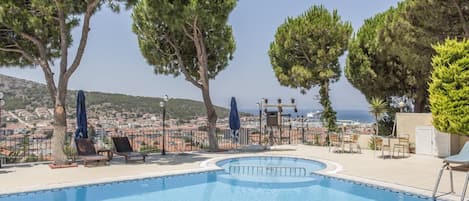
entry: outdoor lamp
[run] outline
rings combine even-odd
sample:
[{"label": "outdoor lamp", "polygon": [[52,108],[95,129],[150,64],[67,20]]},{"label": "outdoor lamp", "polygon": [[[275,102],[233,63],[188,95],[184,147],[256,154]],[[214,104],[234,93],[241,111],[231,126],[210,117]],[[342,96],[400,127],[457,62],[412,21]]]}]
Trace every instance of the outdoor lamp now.
[{"label": "outdoor lamp", "polygon": [[401,101],[397,104],[399,104],[400,112],[403,112],[403,107],[404,109],[405,103],[402,101]]}]

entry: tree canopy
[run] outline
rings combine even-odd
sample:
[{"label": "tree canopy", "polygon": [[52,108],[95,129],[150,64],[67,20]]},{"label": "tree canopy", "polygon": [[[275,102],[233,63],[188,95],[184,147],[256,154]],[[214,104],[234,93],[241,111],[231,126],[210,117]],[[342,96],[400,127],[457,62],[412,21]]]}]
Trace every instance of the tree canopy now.
[{"label": "tree canopy", "polygon": [[347,78],[353,86],[360,90],[369,101],[373,97],[386,97],[394,95],[400,95],[399,93],[406,90],[406,80],[400,78],[405,77],[406,72],[402,70],[402,66],[399,60],[388,55],[387,49],[383,47],[377,39],[379,32],[383,27],[386,19],[393,15],[396,9],[391,9],[386,12],[378,14],[372,18],[365,20],[364,24],[353,37],[349,45],[349,51],[346,63],[345,74]]},{"label": "tree canopy", "polygon": [[275,40],[271,43],[269,53],[270,59],[276,76],[281,85],[300,89],[303,94],[311,88],[316,86],[320,86],[321,103],[324,108],[322,116],[329,130],[335,130],[336,113],[333,111],[331,103],[329,99],[329,83],[337,81],[340,77],[341,71],[338,59],[345,52],[352,30],[350,22],[343,22],[338,14],[337,10],[330,12],[322,6],[313,6],[304,13],[297,17],[290,17],[280,26],[279,26],[275,35]]},{"label": "tree canopy", "polygon": [[178,76],[182,73],[190,81],[197,86],[200,78],[198,58],[198,53],[194,44],[193,31],[196,29],[201,32],[204,45],[207,53],[208,71],[209,78],[212,79],[228,65],[228,61],[231,59],[235,49],[235,44],[231,26],[227,25],[228,14],[233,10],[236,4],[234,0],[220,2],[219,0],[205,1],[193,0],[189,1],[147,0],[143,0],[137,4],[133,13],[134,24],[133,25],[133,30],[137,35],[141,51],[148,63],[154,66],[154,70],[156,74],[171,75]]},{"label": "tree canopy", "polygon": [[[5,0],[0,3],[0,66],[18,66],[22,67],[31,66],[39,66],[41,62],[48,62],[53,64],[53,60],[59,58],[61,54],[60,50],[61,46],[60,41],[60,26],[59,15],[56,2],[52,0]],[[66,19],[64,23],[66,30],[64,37],[66,37],[66,47],[70,47],[72,40],[71,30],[79,25],[81,17],[90,9],[90,16],[105,3],[115,11],[119,11],[121,2],[125,2],[125,7],[128,8],[137,0],[116,0],[112,1],[98,0],[89,1],[83,0],[65,0],[59,1],[62,8],[63,15]],[[41,61],[41,57],[47,58],[46,61]],[[40,48],[37,46],[44,46]]]},{"label": "tree canopy", "polygon": [[[106,3],[110,3],[111,9],[118,10],[120,0],[113,1],[108,0],[5,0],[0,2],[0,67],[6,66],[10,67],[39,66],[43,71],[49,94],[54,105],[54,132],[52,140],[52,149],[54,160],[56,164],[64,164],[67,160],[64,151],[65,134],[67,129],[66,115],[66,99],[68,83],[69,79],[79,66],[85,50],[90,29],[90,21],[92,16],[100,7]],[[72,58],[69,58],[69,47],[72,43],[72,37],[71,30],[79,25],[81,20],[81,34],[76,53]],[[58,67],[54,69],[54,60],[59,60]],[[128,0],[129,5],[136,0]]]},{"label": "tree canopy", "polygon": [[433,124],[438,130],[454,134],[469,135],[469,49],[469,40],[466,39],[460,42],[456,40],[446,40],[445,44],[434,45],[437,53],[432,59],[433,71],[429,88],[430,98],[430,103],[433,119]]},{"label": "tree canopy", "polygon": [[229,14],[234,8],[237,0],[190,0],[186,1],[176,0],[141,0],[136,5],[132,16],[134,20],[133,29],[137,36],[141,52],[149,64],[154,66],[154,72],[158,74],[178,76],[183,73],[185,79],[201,90],[207,113],[210,150],[218,149],[216,134],[216,126],[217,116],[210,97],[209,80],[214,79],[219,72],[225,69],[235,50],[235,44],[231,26],[227,24]]},{"label": "tree canopy", "polygon": [[467,35],[464,28],[467,23],[469,11],[463,9],[468,2],[458,1],[407,0],[399,3],[397,8],[392,8],[367,20],[350,42],[347,63],[345,71],[347,79],[366,96],[369,101],[374,96],[386,98],[393,96],[406,96],[414,98],[415,112],[421,112],[428,111],[428,83],[432,69],[431,58],[435,53],[431,45],[442,41],[447,37],[456,37],[461,38]]}]

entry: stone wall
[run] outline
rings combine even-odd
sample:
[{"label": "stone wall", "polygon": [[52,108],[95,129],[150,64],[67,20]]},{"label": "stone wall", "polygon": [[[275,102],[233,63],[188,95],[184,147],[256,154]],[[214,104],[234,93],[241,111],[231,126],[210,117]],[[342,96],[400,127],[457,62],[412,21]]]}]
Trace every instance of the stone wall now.
[{"label": "stone wall", "polygon": [[[396,132],[397,136],[402,136],[408,135],[411,143],[415,144],[415,130],[417,126],[432,126],[432,113],[396,113]],[[451,154],[455,154],[459,152],[465,142],[469,140],[469,138],[464,136],[452,135],[451,138]]]},{"label": "stone wall", "polygon": [[409,139],[410,143],[415,143],[415,130],[417,126],[432,126],[432,117],[431,113],[396,113],[396,132],[397,136],[409,136]]}]

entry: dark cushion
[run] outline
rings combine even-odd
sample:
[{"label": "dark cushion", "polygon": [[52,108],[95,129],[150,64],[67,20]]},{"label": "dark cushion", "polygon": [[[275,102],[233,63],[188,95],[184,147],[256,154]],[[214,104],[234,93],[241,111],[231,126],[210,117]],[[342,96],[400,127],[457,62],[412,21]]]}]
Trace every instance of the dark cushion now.
[{"label": "dark cushion", "polygon": [[77,154],[82,156],[95,155],[96,155],[96,151],[93,142],[90,140],[92,139],[77,139],[75,140],[77,149]]},{"label": "dark cushion", "polygon": [[112,137],[113,142],[116,150],[118,152],[133,152],[133,150],[127,137]]}]

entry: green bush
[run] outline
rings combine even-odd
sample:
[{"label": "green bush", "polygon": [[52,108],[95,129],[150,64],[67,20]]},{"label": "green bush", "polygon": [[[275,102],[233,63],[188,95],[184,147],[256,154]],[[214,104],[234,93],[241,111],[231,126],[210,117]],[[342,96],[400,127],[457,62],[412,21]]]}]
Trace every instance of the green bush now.
[{"label": "green bush", "polygon": [[321,145],[320,140],[320,134],[315,134],[314,137],[314,144],[317,145]]},{"label": "green bush", "polygon": [[[377,141],[377,139],[380,137],[372,136],[369,141],[368,144],[369,149],[372,150],[380,150],[381,148],[382,147],[378,146]],[[376,148],[375,146],[376,143]]]},{"label": "green bush", "polygon": [[37,157],[35,154],[31,154],[27,156],[24,160],[24,162],[35,162],[39,161],[38,155]]},{"label": "green bush", "polygon": [[192,141],[192,137],[184,136],[186,137],[183,137],[184,142],[187,143],[191,143]]},{"label": "green bush", "polygon": [[432,64],[434,68],[431,81],[429,85],[429,93],[430,105],[433,118],[433,124],[438,130],[454,134],[469,135],[469,40],[458,41],[447,39],[444,44],[435,45],[434,47],[437,53],[432,59]]},{"label": "green bush", "polygon": [[73,147],[69,145],[65,145],[64,148],[64,153],[66,154],[67,158],[68,159],[72,159],[70,160],[75,161],[77,154],[76,149]]},{"label": "green bush", "polygon": [[153,153],[161,151],[156,147],[149,145],[141,145],[140,150],[140,152],[145,153]]}]

